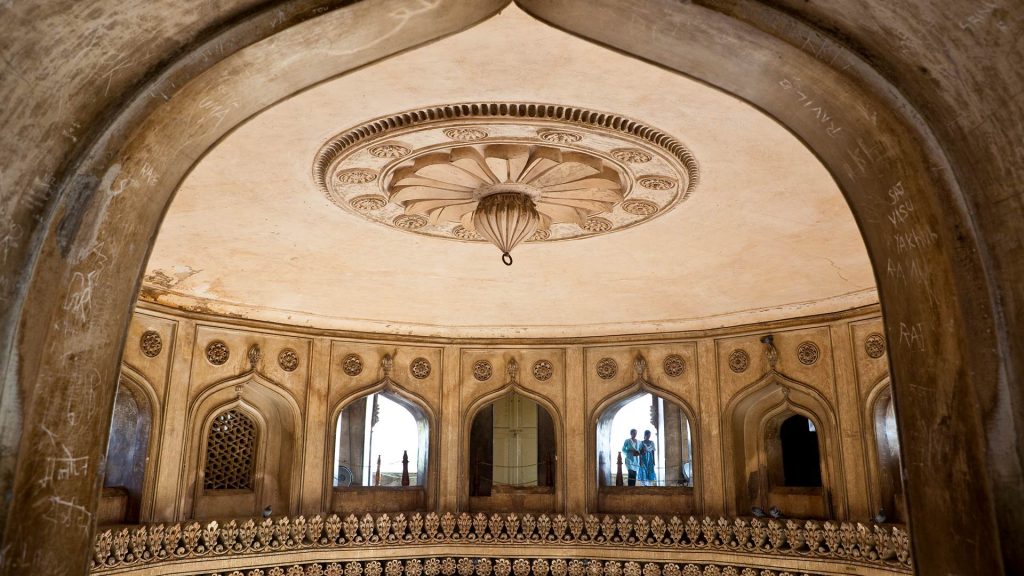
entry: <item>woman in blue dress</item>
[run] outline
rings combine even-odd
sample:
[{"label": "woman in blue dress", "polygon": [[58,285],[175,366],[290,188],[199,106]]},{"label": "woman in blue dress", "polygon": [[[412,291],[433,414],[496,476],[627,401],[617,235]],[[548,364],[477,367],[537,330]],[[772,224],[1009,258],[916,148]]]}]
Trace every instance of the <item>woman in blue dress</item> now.
[{"label": "woman in blue dress", "polygon": [[655,456],[656,446],[653,440],[651,440],[651,430],[645,430],[644,435],[644,439],[641,443],[640,452],[640,460],[638,474],[638,479],[641,485],[648,486],[657,486],[656,461]]}]

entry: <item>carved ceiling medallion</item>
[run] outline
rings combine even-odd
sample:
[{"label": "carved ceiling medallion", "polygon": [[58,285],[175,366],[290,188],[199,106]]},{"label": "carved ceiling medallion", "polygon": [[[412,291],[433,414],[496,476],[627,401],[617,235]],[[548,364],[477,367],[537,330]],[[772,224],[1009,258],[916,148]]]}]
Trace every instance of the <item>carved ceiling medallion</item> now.
[{"label": "carved ceiling medallion", "polygon": [[654,218],[674,208],[691,194],[698,181],[698,165],[690,152],[673,137],[640,122],[616,115],[567,106],[520,103],[474,103],[418,109],[371,121],[338,134],[321,148],[314,162],[313,175],[322,192],[337,206],[350,213],[399,230],[457,241],[487,242],[475,226],[474,213],[488,196],[506,194],[526,197],[535,207],[538,219],[535,230],[525,232],[524,242],[547,242],[584,238],[628,228]]}]

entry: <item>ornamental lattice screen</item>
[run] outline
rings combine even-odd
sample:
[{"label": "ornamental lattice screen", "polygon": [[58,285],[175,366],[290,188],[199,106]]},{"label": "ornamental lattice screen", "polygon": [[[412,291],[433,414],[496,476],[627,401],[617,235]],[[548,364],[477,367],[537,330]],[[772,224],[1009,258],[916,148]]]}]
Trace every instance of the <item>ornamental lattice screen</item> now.
[{"label": "ornamental lattice screen", "polygon": [[208,437],[204,481],[204,490],[253,490],[253,477],[257,432],[255,422],[243,412],[237,409],[229,409],[217,415],[211,424]]}]

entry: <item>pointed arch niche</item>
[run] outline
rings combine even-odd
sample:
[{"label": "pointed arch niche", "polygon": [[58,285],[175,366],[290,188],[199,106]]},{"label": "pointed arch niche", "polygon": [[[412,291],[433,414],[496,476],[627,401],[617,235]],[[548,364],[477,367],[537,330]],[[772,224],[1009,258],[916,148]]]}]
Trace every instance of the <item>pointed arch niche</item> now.
[{"label": "pointed arch niche", "polygon": [[888,522],[905,522],[907,518],[905,510],[901,465],[901,450],[890,381],[887,376],[875,385],[869,394],[865,405],[866,453],[868,457],[868,469],[871,481],[871,493],[872,515],[882,511]]},{"label": "pointed arch niche", "polygon": [[[698,459],[695,453],[698,446],[695,412],[687,402],[675,394],[659,388],[640,375],[632,384],[604,399],[596,407],[591,417],[592,442],[591,447],[595,454],[597,481],[597,511],[607,513],[643,514],[660,513],[694,514],[699,510],[693,486],[699,473]],[[625,448],[631,429],[637,430],[637,445],[644,441],[646,431],[650,431],[651,441],[655,448],[652,458],[646,451],[638,458],[642,471],[632,486]],[[622,459],[620,478],[618,460],[620,452]]]},{"label": "pointed arch niche", "polygon": [[152,487],[152,464],[150,455],[155,453],[156,438],[152,431],[160,429],[160,413],[158,400],[151,386],[143,376],[127,365],[122,365],[115,398],[114,409],[109,431],[102,497],[98,514],[98,523],[103,524],[137,523],[149,519],[153,502]]},{"label": "pointed arch niche", "polygon": [[433,412],[423,399],[407,390],[387,374],[383,379],[342,399],[332,410],[329,463],[326,482],[330,488],[330,508],[333,513],[398,512],[426,510],[429,504],[426,487],[431,485],[431,467],[433,444],[431,436],[435,420]]},{"label": "pointed arch niche", "polygon": [[[723,427],[726,468],[726,491],[730,514],[747,515],[756,507],[766,511],[776,506],[787,518],[846,518],[846,513],[839,472],[838,427],[831,404],[816,389],[771,370],[763,378],[740,391],[728,404],[724,413]],[[808,469],[816,454],[818,471]]]},{"label": "pointed arch niche", "polygon": [[464,431],[466,462],[465,476],[470,480],[465,488],[469,512],[480,512],[516,510],[521,512],[548,513],[561,509],[561,499],[557,487],[560,481],[559,464],[562,447],[562,429],[557,410],[548,399],[526,389],[513,380],[501,388],[480,398],[469,408],[465,422],[469,425]]},{"label": "pointed arch niche", "polygon": [[[293,471],[301,470],[301,452],[302,439],[300,409],[294,398],[281,387],[258,372],[250,371],[238,377],[215,384],[197,397],[189,413],[189,440],[186,446],[188,457],[182,519],[220,518],[238,516],[257,516],[270,505],[274,514],[294,514],[298,511],[299,483],[293,479]],[[223,427],[227,417],[236,415],[254,426],[253,432],[245,441],[253,443],[249,447],[233,446],[238,458],[249,457],[247,450],[251,450],[251,481],[240,488],[216,486],[206,480],[211,438],[217,441],[214,426]]]}]

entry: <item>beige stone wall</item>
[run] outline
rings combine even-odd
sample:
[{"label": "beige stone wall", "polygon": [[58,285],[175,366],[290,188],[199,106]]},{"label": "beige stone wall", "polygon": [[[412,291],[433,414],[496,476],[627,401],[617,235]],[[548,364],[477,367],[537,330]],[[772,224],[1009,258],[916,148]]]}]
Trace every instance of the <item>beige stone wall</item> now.
[{"label": "beige stone wall", "polygon": [[[643,512],[654,502],[659,514],[746,515],[750,509],[738,498],[744,465],[758,462],[743,447],[762,441],[743,426],[745,406],[790,402],[797,413],[807,412],[819,426],[824,478],[832,499],[822,514],[843,520],[865,520],[879,508],[881,476],[876,468],[872,404],[888,382],[888,356],[870,357],[865,346],[870,335],[884,333],[878,307],[829,316],[691,334],[644,335],[556,341],[457,341],[331,333],[203,316],[143,305],[134,313],[121,367],[155,399],[153,439],[141,511],[141,521],[177,521],[196,517],[256,515],[265,503],[273,503],[275,514],[314,514],[340,510],[331,483],[336,418],[344,405],[381,388],[383,357],[393,358],[391,391],[420,406],[430,423],[429,457],[422,499],[424,511],[467,511],[469,434],[473,415],[486,404],[513,390],[543,405],[554,417],[558,446],[553,511],[569,513],[600,512],[595,426],[604,408],[638,391],[650,391],[678,405],[689,418],[693,436],[694,489],[674,489],[665,496],[636,494],[636,511]],[[260,414],[267,431],[257,475],[258,501],[220,507],[203,495],[200,479],[206,425],[217,411],[237,403]],[[355,509],[383,511],[395,501],[369,490]],[[146,331],[158,332],[163,347],[154,357],[146,354],[139,343]],[[220,341],[228,348],[228,359],[218,366],[208,358],[207,346]],[[670,354],[682,357],[685,369],[675,377],[667,375],[663,363]],[[354,375],[345,372],[345,359],[353,353],[362,360],[362,371]],[[761,337],[771,333],[777,354],[774,369]],[[617,365],[615,376],[599,375],[597,365],[609,358]],[[473,367],[482,360],[492,367],[490,379],[478,379]],[[551,363],[551,377],[533,369],[540,360]],[[512,359],[519,365],[514,384],[505,370]],[[730,359],[738,349],[746,352],[747,365]],[[289,349],[298,360],[294,367],[280,358]],[[815,345],[818,355],[811,363],[806,342]],[[261,355],[253,364],[248,353],[256,345]],[[646,362],[639,374],[635,366],[638,356]]]}]

